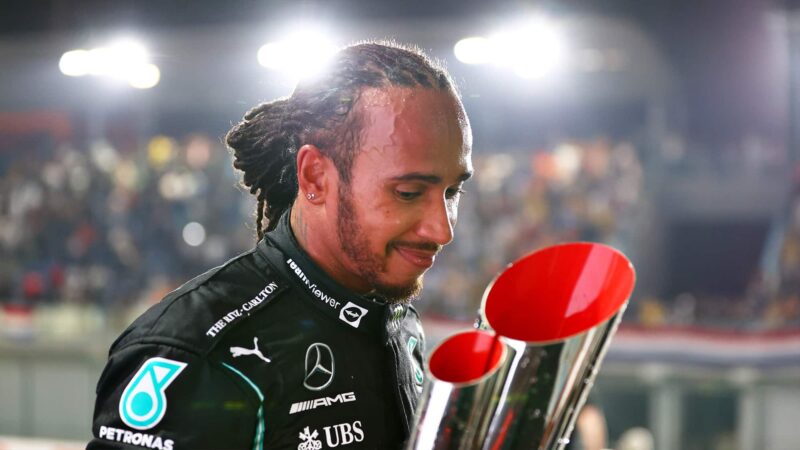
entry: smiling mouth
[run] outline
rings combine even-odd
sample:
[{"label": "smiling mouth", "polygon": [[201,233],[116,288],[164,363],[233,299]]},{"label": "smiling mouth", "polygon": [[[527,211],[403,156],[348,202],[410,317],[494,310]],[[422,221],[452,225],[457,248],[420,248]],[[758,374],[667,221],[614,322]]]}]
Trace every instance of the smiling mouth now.
[{"label": "smiling mouth", "polygon": [[436,256],[436,252],[427,251],[415,249],[403,246],[396,246],[394,247],[397,253],[413,265],[423,269],[429,269],[433,264]]}]

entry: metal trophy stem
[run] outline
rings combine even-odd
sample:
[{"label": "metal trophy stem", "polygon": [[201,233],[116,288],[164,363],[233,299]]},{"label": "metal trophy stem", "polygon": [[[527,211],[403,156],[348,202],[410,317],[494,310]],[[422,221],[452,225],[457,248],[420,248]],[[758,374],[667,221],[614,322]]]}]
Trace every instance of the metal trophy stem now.
[{"label": "metal trophy stem", "polygon": [[476,330],[459,333],[447,339],[433,351],[428,363],[429,375],[417,413],[417,421],[407,449],[484,449],[488,450],[561,449],[568,441],[578,412],[585,400],[633,288],[634,276],[632,265],[621,253],[606,245],[587,243],[574,243],[549,247],[526,256],[512,264],[490,284],[484,296],[481,318],[488,330]]},{"label": "metal trophy stem", "polygon": [[501,385],[500,380],[506,376],[501,370],[509,356],[509,348],[492,333],[481,330],[471,330],[453,335],[439,345],[429,360],[429,370],[436,373],[438,382],[426,384],[421,404],[417,409],[428,411],[418,423],[418,434],[414,448],[442,448],[463,449],[476,448],[483,439],[489,424],[485,412],[480,406],[491,403],[498,395],[496,391]]}]

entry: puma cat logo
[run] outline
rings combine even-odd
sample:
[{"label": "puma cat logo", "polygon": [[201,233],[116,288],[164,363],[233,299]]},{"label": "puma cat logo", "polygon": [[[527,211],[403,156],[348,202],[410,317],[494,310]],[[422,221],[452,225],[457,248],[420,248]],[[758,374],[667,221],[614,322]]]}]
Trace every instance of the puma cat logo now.
[{"label": "puma cat logo", "polygon": [[230,350],[234,358],[241,356],[254,355],[258,357],[267,363],[271,362],[270,358],[265,357],[258,348],[258,338],[254,336],[254,348],[250,349],[241,347],[231,347]]}]

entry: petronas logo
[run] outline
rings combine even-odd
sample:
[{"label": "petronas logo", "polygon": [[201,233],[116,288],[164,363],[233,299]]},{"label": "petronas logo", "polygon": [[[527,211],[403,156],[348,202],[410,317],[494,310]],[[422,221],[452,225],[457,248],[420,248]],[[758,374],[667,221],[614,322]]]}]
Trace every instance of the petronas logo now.
[{"label": "petronas logo", "polygon": [[160,422],[166,412],[167,404],[165,393],[166,388],[174,381],[187,364],[159,357],[154,357],[145,362],[133,377],[123,392],[119,407],[120,416],[125,424],[135,429],[142,430],[151,428]]}]

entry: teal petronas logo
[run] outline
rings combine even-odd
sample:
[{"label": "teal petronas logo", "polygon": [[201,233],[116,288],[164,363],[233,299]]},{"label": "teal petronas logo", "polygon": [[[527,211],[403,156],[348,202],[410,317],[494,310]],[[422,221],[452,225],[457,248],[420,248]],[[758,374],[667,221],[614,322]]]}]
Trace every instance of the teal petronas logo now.
[{"label": "teal petronas logo", "polygon": [[132,428],[140,430],[150,429],[161,421],[166,411],[167,405],[165,390],[177,377],[187,364],[185,363],[158,357],[154,357],[147,360],[133,377],[123,392],[119,406],[120,415],[124,423]]}]

